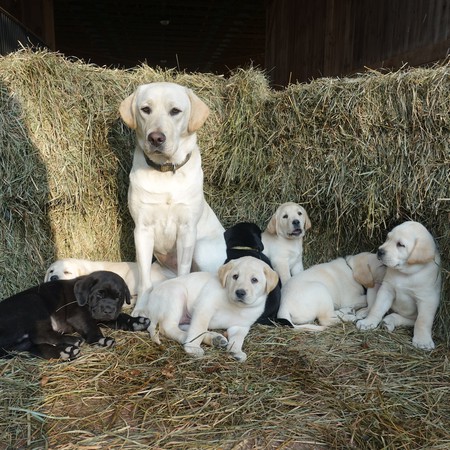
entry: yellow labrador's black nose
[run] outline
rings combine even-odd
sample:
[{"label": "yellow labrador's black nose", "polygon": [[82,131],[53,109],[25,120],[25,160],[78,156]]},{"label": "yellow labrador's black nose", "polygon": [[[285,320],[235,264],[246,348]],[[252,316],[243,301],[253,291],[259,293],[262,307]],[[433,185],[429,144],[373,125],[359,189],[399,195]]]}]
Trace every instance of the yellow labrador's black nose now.
[{"label": "yellow labrador's black nose", "polygon": [[162,145],[166,141],[166,137],[164,133],[160,132],[150,132],[148,136],[148,140],[154,147],[158,147]]},{"label": "yellow labrador's black nose", "polygon": [[242,300],[244,299],[246,295],[246,291],[243,289],[237,289],[235,292],[236,297],[240,300]]}]

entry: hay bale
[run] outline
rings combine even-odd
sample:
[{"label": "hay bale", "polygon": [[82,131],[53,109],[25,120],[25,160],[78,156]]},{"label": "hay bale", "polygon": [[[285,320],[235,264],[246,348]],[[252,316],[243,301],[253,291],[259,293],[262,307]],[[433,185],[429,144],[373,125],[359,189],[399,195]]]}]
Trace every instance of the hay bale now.
[{"label": "hay bale", "polygon": [[352,325],[337,327],[318,335],[296,334],[289,330],[254,327],[248,340],[249,360],[243,366],[224,359],[220,352],[211,350],[204,361],[190,361],[177,345],[166,341],[161,348],[154,346],[145,334],[113,333],[119,342],[116,350],[83,349],[83,358],[68,365],[22,359],[0,361],[1,420],[0,433],[10,447],[41,446],[69,449],[76,445],[99,448],[184,448],[188,447],[237,448],[289,446],[299,448],[448,448],[448,420],[450,317],[450,230],[450,148],[450,65],[382,74],[374,71],[349,79],[320,79],[307,84],[294,84],[282,91],[271,90],[263,73],[254,69],[236,71],[229,78],[208,74],[187,74],[141,66],[129,71],[100,68],[50,52],[25,50],[0,58],[0,173],[2,182],[0,223],[1,299],[42,279],[47,265],[56,257],[79,257],[97,259],[134,259],[132,224],[125,201],[135,137],[118,118],[118,104],[140,83],[165,80],[178,82],[194,89],[210,106],[213,113],[198,134],[204,162],[206,196],[226,227],[240,220],[251,220],[263,227],[280,202],[291,200],[304,204],[314,225],[305,242],[305,266],[350,253],[377,248],[390,228],[409,218],[422,222],[436,238],[441,249],[444,286],[434,332],[438,348],[429,354],[410,348],[411,331],[361,333]]}]

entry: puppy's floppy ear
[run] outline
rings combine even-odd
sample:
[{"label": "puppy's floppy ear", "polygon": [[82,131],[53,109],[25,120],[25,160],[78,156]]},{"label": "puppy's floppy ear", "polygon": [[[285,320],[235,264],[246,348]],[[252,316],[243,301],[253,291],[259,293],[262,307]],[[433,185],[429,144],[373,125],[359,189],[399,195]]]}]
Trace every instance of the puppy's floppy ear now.
[{"label": "puppy's floppy ear", "polygon": [[279,279],[277,272],[272,269],[266,264],[263,269],[266,279],[266,292],[267,294],[271,292],[277,286]]},{"label": "puppy's floppy ear", "polygon": [[123,283],[122,292],[123,292],[125,299],[126,304],[131,304],[131,294],[129,289],[126,283],[124,281]]},{"label": "puppy's floppy ear", "polygon": [[277,234],[277,213],[273,214],[266,228],[266,232],[267,231],[271,234]]},{"label": "puppy's floppy ear", "polygon": [[352,264],[353,278],[360,284],[366,288],[373,288],[375,285],[375,279],[374,275],[372,271],[372,267],[379,263],[375,254],[367,253],[355,255],[352,258]]},{"label": "puppy's floppy ear", "polygon": [[207,105],[195,94],[189,89],[187,89],[187,94],[189,97],[191,104],[191,112],[188,125],[188,133],[194,132],[200,128],[205,122],[208,116],[210,111]]},{"label": "puppy's floppy ear", "polygon": [[430,235],[425,237],[419,237],[415,240],[413,248],[407,260],[407,264],[411,265],[418,264],[422,264],[430,262],[434,260],[436,251],[435,246],[434,240]]},{"label": "puppy's floppy ear", "polygon": [[97,281],[95,277],[91,275],[79,277],[75,283],[74,288],[74,294],[77,301],[80,306],[85,306],[88,302],[90,293],[93,286]]},{"label": "puppy's floppy ear", "polygon": [[231,271],[234,266],[234,261],[232,260],[227,263],[223,265],[219,268],[218,273],[219,280],[221,283],[222,287],[225,287],[229,272]]},{"label": "puppy's floppy ear", "polygon": [[136,92],[135,92],[129,96],[121,102],[119,109],[120,114],[122,119],[128,127],[135,130],[137,126],[135,114]]},{"label": "puppy's floppy ear", "polygon": [[311,227],[311,222],[309,217],[305,209],[303,209],[303,213],[305,218],[305,231],[310,229]]}]

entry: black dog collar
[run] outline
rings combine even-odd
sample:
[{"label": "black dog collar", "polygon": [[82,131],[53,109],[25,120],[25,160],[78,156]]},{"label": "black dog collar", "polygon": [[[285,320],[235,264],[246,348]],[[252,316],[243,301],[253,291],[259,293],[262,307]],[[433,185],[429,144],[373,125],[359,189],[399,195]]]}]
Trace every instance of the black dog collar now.
[{"label": "black dog collar", "polygon": [[232,247],[231,250],[236,250],[253,251],[259,251],[257,250],[259,249],[250,247],[242,246],[234,246],[236,247]]},{"label": "black dog collar", "polygon": [[191,156],[191,153],[188,153],[184,161],[179,164],[168,163],[160,164],[156,163],[150,159],[144,153],[144,155],[147,165],[161,172],[166,172],[171,171],[174,173],[188,162]]}]

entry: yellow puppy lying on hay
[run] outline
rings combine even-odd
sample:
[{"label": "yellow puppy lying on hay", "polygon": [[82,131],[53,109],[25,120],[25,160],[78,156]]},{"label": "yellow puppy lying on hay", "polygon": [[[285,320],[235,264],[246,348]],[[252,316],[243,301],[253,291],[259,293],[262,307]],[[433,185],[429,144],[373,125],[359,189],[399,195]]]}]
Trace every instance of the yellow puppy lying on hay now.
[{"label": "yellow puppy lying on hay", "polygon": [[[126,282],[131,294],[131,304],[134,305],[137,297],[139,276],[137,262],[131,262],[93,261],[92,260],[71,258],[64,258],[54,261],[48,268],[44,278],[44,282],[59,280],[66,280],[76,278],[83,275],[88,275],[96,271],[110,271],[119,275]],[[172,278],[176,275],[168,269],[156,262],[152,264],[151,278],[153,285]]]},{"label": "yellow puppy lying on hay", "polygon": [[[226,348],[237,361],[245,361],[247,356],[242,350],[244,340],[251,326],[260,316],[264,310],[267,295],[278,284],[278,275],[264,262],[249,255],[229,262],[220,267],[217,275],[205,272],[196,272],[163,282],[146,293],[147,301],[140,303],[140,309],[133,311],[133,315],[144,315],[151,320],[149,331],[153,342],[160,343],[156,329],[158,325],[160,333],[184,345],[185,352],[194,356],[202,356],[204,352],[200,343]],[[221,334],[209,331],[213,329],[227,329],[228,340]]]},{"label": "yellow puppy lying on hay", "polygon": [[[301,328],[313,331],[320,331],[331,325],[345,321],[353,321],[357,317],[352,313],[347,313],[345,309],[353,310],[367,306],[367,297],[374,296],[384,276],[385,270],[375,254],[364,252],[359,254],[336,259],[332,261],[316,265],[290,278],[282,288],[281,295],[281,303],[277,317],[291,321],[295,328]],[[317,319],[321,325],[311,324]]]}]

